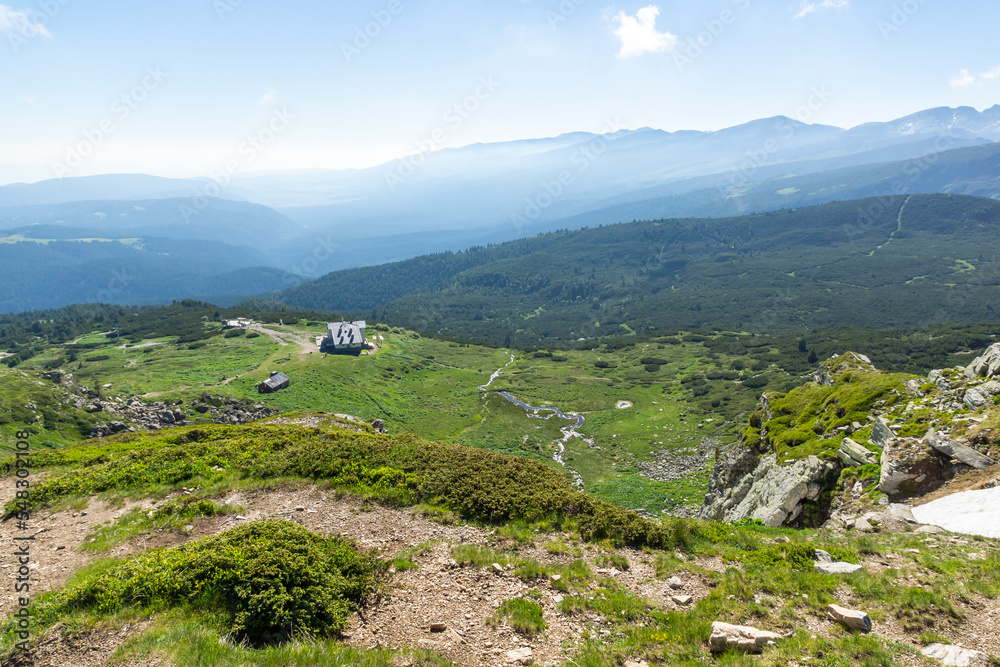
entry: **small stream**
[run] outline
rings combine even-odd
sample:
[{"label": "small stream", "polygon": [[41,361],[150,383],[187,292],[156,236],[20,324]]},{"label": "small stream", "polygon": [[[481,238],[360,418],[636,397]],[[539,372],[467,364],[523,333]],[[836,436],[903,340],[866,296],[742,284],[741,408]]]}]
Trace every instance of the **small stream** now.
[{"label": "small stream", "polygon": [[[508,401],[523,408],[529,418],[544,419],[549,419],[554,416],[564,420],[571,420],[575,422],[559,429],[563,434],[562,438],[556,441],[559,450],[552,456],[554,460],[571,473],[575,487],[582,489],[584,485],[583,479],[579,473],[566,465],[564,458],[567,442],[572,438],[579,438],[589,444],[594,444],[593,440],[585,437],[576,431],[585,424],[585,417],[574,413],[566,414],[557,407],[539,407],[531,406],[505,391],[498,392],[498,394]],[[488,391],[491,384],[498,378],[501,373],[515,361],[515,356],[511,353],[511,359],[506,365],[494,372],[487,383],[478,387],[480,391]],[[542,412],[550,413],[543,417]]]}]

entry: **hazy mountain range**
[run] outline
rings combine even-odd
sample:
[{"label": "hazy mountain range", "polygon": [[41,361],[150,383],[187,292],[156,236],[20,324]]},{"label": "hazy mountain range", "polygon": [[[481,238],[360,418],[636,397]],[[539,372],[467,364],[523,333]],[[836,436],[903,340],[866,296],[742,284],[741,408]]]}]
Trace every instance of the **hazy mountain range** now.
[{"label": "hazy mountain range", "polygon": [[[87,296],[68,292],[49,276],[70,266],[80,268],[100,285],[112,280],[116,261],[135,262],[141,277],[144,265],[182,280],[150,275],[145,290],[115,290],[111,296],[120,302],[188,297],[192,282],[242,271],[236,280],[256,275],[246,286],[278,281],[284,286],[336,270],[510,240],[546,231],[643,219],[729,216],[887,194],[945,192],[1000,198],[1000,104],[982,112],[967,107],[931,109],[889,122],[869,123],[849,129],[807,124],[785,117],[763,119],[715,132],[610,129],[606,134],[574,133],[549,138],[467,146],[411,156],[369,169],[246,174],[221,187],[209,179],[170,179],[135,173],[62,179],[0,187],[0,248],[17,297],[0,294],[0,310],[56,306]],[[246,294],[254,291],[226,279],[209,284],[221,294]]]}]

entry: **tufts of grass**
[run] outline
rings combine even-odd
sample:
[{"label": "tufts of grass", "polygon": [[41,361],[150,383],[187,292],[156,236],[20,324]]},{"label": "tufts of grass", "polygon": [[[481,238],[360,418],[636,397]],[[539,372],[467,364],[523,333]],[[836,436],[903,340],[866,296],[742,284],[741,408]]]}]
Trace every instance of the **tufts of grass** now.
[{"label": "tufts of grass", "polygon": [[528,636],[538,635],[548,627],[543,617],[542,607],[532,600],[521,598],[506,600],[501,603],[495,615],[490,618],[489,622],[494,625],[505,623],[519,633]]},{"label": "tufts of grass", "polygon": [[135,537],[159,530],[167,530],[182,531],[191,520],[238,512],[239,508],[223,505],[217,505],[213,501],[192,496],[186,496],[179,499],[170,501],[152,511],[133,510],[122,516],[109,526],[100,526],[84,540],[82,549],[94,551],[106,551]]}]

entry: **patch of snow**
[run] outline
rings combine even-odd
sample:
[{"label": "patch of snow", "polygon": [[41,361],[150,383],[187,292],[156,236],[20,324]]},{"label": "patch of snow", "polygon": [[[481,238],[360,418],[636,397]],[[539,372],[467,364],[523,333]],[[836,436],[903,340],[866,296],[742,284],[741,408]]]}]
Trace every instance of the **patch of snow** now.
[{"label": "patch of snow", "polygon": [[937,526],[952,532],[1000,539],[1000,487],[990,489],[985,489],[956,493],[912,509],[914,517],[919,523]]}]

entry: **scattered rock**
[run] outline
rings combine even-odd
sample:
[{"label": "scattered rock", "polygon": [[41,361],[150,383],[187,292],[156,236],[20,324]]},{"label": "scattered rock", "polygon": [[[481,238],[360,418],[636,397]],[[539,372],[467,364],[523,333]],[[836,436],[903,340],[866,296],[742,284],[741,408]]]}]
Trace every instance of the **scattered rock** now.
[{"label": "scattered rock", "polygon": [[491,567],[494,572],[498,574],[502,574],[504,571],[504,567],[497,563],[493,563]]},{"label": "scattered rock", "polygon": [[834,575],[837,574],[850,574],[864,569],[862,565],[854,564],[843,562],[830,562],[832,563],[817,562],[814,567],[822,573]]},{"label": "scattered rock", "polygon": [[832,555],[825,551],[820,549],[815,549],[815,558],[817,562],[822,563],[832,563],[833,561]]},{"label": "scattered rock", "polygon": [[672,596],[671,599],[675,604],[682,605],[687,605],[691,604],[694,600],[693,596],[685,595],[678,596]]},{"label": "scattered rock", "polygon": [[674,576],[667,580],[667,584],[670,588],[675,590],[680,589],[684,587],[684,582],[678,577]]},{"label": "scattered rock", "polygon": [[922,655],[939,660],[942,665],[954,667],[968,667],[976,665],[990,665],[990,660],[985,653],[956,646],[936,643],[928,646],[922,650]]},{"label": "scattered rock", "polygon": [[831,620],[842,624],[852,629],[858,630],[866,633],[871,631],[872,623],[867,613],[850,609],[834,604],[830,604],[827,609],[828,614]]},{"label": "scattered rock", "polygon": [[527,647],[513,650],[507,652],[508,661],[511,662],[523,665],[531,665],[533,662],[533,653],[531,648]]},{"label": "scattered rock", "polygon": [[712,633],[710,639],[710,648],[712,652],[723,652],[731,648],[737,649],[750,653],[760,653],[765,646],[775,646],[780,636],[774,633],[760,630],[749,626],[732,625],[718,621],[712,623]]},{"label": "scattered rock", "polygon": [[443,632],[447,629],[447,625],[442,622],[435,622],[430,624],[429,629],[431,633],[439,633]]},{"label": "scattered rock", "polygon": [[939,534],[947,532],[944,529],[937,526],[929,525],[923,525],[919,527],[913,532],[927,534]]},{"label": "scattered rock", "polygon": [[844,438],[839,449],[837,454],[839,459],[848,467],[857,467],[868,464],[873,464],[878,463],[878,455],[853,440],[849,438]]},{"label": "scattered rock", "polygon": [[637,661],[629,660],[625,662],[624,667],[649,667],[648,663],[644,661]]}]

